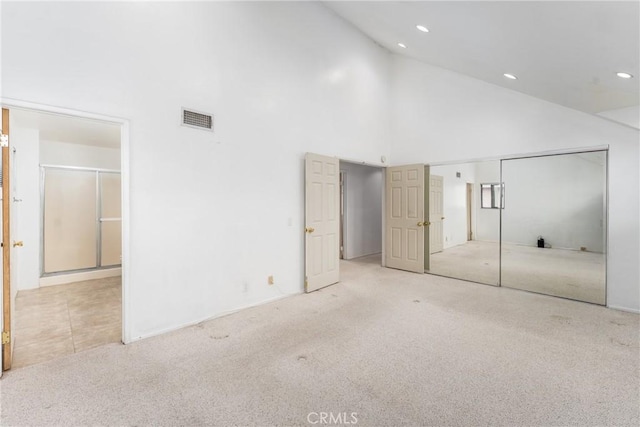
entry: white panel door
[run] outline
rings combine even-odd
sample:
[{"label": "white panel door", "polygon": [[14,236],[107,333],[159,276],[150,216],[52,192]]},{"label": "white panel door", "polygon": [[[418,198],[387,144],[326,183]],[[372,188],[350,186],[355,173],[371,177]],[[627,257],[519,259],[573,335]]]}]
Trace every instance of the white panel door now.
[{"label": "white panel door", "polygon": [[424,165],[420,164],[387,168],[386,177],[386,266],[388,267],[420,273],[424,273]]},{"label": "white panel door", "polygon": [[445,219],[443,209],[443,176],[430,175],[429,180],[429,252],[431,254],[443,251],[443,220]]},{"label": "white panel door", "polygon": [[305,272],[305,291],[310,292],[338,282],[339,276],[340,215],[339,163],[339,159],[308,153],[305,159]]}]

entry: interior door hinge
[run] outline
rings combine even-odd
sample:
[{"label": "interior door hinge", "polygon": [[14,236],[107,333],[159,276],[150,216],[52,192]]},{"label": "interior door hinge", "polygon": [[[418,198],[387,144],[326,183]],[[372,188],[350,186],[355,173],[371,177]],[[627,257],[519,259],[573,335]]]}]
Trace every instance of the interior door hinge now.
[{"label": "interior door hinge", "polygon": [[4,134],[0,134],[0,146],[3,147],[8,147],[9,143],[9,139],[8,135]]},{"label": "interior door hinge", "polygon": [[3,331],[2,334],[2,344],[5,345],[10,343],[11,341],[11,336],[10,332],[6,331]]}]

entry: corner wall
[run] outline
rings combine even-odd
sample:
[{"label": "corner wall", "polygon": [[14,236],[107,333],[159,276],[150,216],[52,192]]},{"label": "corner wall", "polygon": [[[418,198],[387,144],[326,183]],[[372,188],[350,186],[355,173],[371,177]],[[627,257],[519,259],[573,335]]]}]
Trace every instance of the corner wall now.
[{"label": "corner wall", "polygon": [[[304,153],[313,152],[377,164],[382,155],[389,156],[389,53],[319,4],[311,2],[56,2],[48,3],[2,2],[2,97],[128,119],[130,127],[130,251],[125,340],[130,341],[192,324],[226,312],[295,293],[303,290],[304,222]],[[180,126],[181,107],[214,114],[214,133]],[[274,275],[276,286],[267,285],[267,276]]]},{"label": "corner wall", "polygon": [[420,162],[430,163],[493,158],[517,154],[526,154],[577,148],[609,146],[609,226],[607,288],[608,306],[633,311],[640,311],[640,273],[637,262],[640,258],[639,201],[640,196],[639,177],[639,131],[590,115],[556,105],[446,70],[399,56],[392,55],[392,120],[391,131],[394,136],[392,151],[393,165]]}]

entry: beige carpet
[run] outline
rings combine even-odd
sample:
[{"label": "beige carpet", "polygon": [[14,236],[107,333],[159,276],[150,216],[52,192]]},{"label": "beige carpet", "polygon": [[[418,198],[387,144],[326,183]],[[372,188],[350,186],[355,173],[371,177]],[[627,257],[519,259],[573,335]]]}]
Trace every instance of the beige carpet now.
[{"label": "beige carpet", "polygon": [[486,286],[429,275],[421,275],[381,268],[370,260],[342,262],[342,283],[311,294],[299,295],[127,346],[112,344],[6,373],[1,382],[1,425],[223,425],[309,425],[309,413],[356,414],[359,426],[421,425],[450,426],[503,425],[563,425],[636,426],[640,423],[639,316],[588,304],[509,289]]},{"label": "beige carpet", "polygon": [[[431,259],[429,273],[487,284],[509,287],[599,304],[605,304],[606,288],[605,256],[602,254],[552,248],[540,248],[506,243],[502,244],[502,258],[500,267],[500,249],[498,242],[471,241],[431,255]],[[500,268],[502,276],[500,281]]]}]

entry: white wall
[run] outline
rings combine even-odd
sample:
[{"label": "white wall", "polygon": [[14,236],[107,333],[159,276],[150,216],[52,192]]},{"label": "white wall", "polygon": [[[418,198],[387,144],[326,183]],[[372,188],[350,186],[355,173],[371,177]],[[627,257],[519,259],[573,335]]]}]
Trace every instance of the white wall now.
[{"label": "white wall", "polygon": [[23,241],[24,246],[13,248],[12,252],[12,284],[15,291],[39,287],[40,263],[40,175],[38,159],[39,159],[39,130],[29,129],[11,126],[11,144],[15,148],[12,180],[13,193],[11,197],[21,201],[11,203],[16,207],[11,217],[12,241]]},{"label": "white wall", "polygon": [[[4,3],[2,14],[2,97],[125,118],[130,122],[130,256],[125,339],[129,341],[174,329],[224,312],[303,290],[303,271],[303,156],[306,151],[375,163],[384,155],[389,156],[389,53],[317,3],[164,2],[52,3]],[[215,133],[178,126],[182,106],[215,114]],[[277,286],[268,286],[267,276],[274,275]]]},{"label": "white wall", "polygon": [[383,188],[382,169],[374,167],[344,162],[340,162],[340,170],[346,174],[345,181],[345,221],[346,225],[345,246],[345,259],[350,259],[382,252],[382,194]]},{"label": "white wall", "polygon": [[[430,175],[438,175],[443,177],[443,211],[445,218],[443,221],[444,249],[463,244],[467,242],[467,203],[466,184],[475,182],[475,166],[472,162],[463,164],[432,166],[430,168]],[[456,177],[456,172],[460,172],[460,178]],[[475,221],[472,216],[472,229]]]},{"label": "white wall", "polygon": [[498,157],[509,155],[609,145],[609,224],[607,292],[609,306],[636,311],[640,310],[640,273],[637,262],[640,258],[639,201],[639,168],[640,150],[638,131],[600,118],[556,105],[446,70],[394,55],[392,70],[393,115],[392,130],[394,141],[392,148],[393,164],[414,163],[419,160],[429,163]]},{"label": "white wall", "polygon": [[605,169],[606,153],[601,152],[507,160],[502,162],[502,177],[505,184],[505,207],[502,213],[502,241],[531,246],[536,246],[538,235],[542,236],[547,244],[555,248],[579,250],[584,246],[587,251],[601,253],[605,252],[604,241],[604,207],[605,203],[604,194],[606,179]]},{"label": "white wall", "polygon": [[86,145],[56,141],[40,140],[40,164],[46,165],[67,166],[76,166],[105,169],[120,170],[120,150],[111,148],[97,147]]},{"label": "white wall", "polygon": [[[582,146],[611,144],[609,304],[635,310],[640,307],[638,256],[638,184],[638,133],[628,128],[407,59],[394,57],[323,7],[314,3],[248,3],[54,2],[50,3],[2,2],[2,97],[129,119],[131,257],[126,342],[174,329],[224,312],[303,290],[303,154],[307,151],[376,163],[384,154],[396,164],[470,159]],[[178,126],[181,106],[215,114],[214,134]],[[267,275],[274,275],[277,287],[267,285]]]}]

